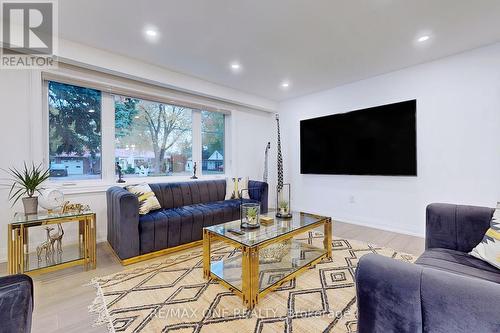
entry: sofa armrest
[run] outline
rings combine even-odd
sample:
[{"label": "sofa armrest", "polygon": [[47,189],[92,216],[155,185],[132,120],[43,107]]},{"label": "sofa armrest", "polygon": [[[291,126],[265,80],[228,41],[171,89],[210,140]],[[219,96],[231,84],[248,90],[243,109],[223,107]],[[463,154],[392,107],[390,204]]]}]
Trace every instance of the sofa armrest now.
[{"label": "sofa armrest", "polygon": [[374,254],[363,255],[359,262],[356,271],[356,286],[358,313],[358,333],[378,333],[397,332],[401,333],[408,332],[415,333],[422,332],[422,316],[420,298],[420,283],[422,271],[422,267]]},{"label": "sofa armrest", "polygon": [[261,204],[261,212],[263,213],[267,213],[268,211],[268,184],[265,182],[250,180],[249,181],[248,185],[249,191],[249,195],[251,199],[259,201]]},{"label": "sofa armrest", "polygon": [[13,275],[0,278],[0,332],[31,332],[31,327],[32,315],[34,302],[33,301],[33,281],[29,276],[20,274],[18,275]]},{"label": "sofa armrest", "polygon": [[500,284],[482,279],[457,274],[432,268],[423,268],[421,290],[422,313],[425,332],[452,332],[457,333],[480,332],[500,332]]},{"label": "sofa armrest", "polygon": [[107,235],[108,241],[111,246],[120,259],[125,259],[140,255],[139,220],[139,202],[135,195],[120,187],[111,187],[106,191],[107,203],[108,233]]},{"label": "sofa armrest", "polygon": [[356,272],[356,286],[358,309],[358,333],[396,332],[400,333],[427,332],[453,332],[457,333],[476,332],[500,332],[500,323],[498,315],[500,311],[500,284],[478,278],[465,276],[433,268],[407,263],[378,255],[371,254],[363,256],[360,260]]},{"label": "sofa armrest", "polygon": [[448,204],[434,203],[427,206],[426,213],[426,249],[435,248],[443,248],[455,250],[463,252],[470,252],[482,239],[487,229],[489,228],[491,219],[494,209],[485,207],[469,206]]}]

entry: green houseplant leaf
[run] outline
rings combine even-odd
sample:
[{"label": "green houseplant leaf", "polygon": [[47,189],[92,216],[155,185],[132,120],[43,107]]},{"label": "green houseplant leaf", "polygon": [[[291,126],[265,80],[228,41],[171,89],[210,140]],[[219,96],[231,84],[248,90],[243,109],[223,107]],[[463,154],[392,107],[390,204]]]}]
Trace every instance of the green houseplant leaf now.
[{"label": "green houseplant leaf", "polygon": [[29,167],[25,161],[21,170],[14,168],[10,168],[4,171],[8,173],[11,179],[10,189],[8,199],[14,202],[11,204],[14,205],[24,196],[32,197],[42,189],[41,185],[50,177],[50,169],[46,168],[45,169],[41,163],[37,167],[33,162]]}]

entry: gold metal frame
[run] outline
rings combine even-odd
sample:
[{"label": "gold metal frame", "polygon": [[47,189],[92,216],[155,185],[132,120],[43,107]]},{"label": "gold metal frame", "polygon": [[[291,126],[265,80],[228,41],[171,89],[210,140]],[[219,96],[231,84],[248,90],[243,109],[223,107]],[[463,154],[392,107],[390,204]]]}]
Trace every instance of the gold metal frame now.
[{"label": "gold metal frame", "polygon": [[[328,259],[332,259],[332,250],[333,224],[331,218],[324,217],[313,215],[321,220],[304,227],[265,241],[253,246],[247,246],[229,238],[215,233],[207,229],[203,229],[203,277],[206,279],[213,279],[221,284],[237,295],[242,298],[244,305],[249,309],[253,309],[258,303],[261,298],[280,287],[286,282],[294,278],[319,262],[324,258]],[[318,257],[261,291],[259,291],[259,250],[271,244],[282,242],[321,226],[324,225],[324,253]],[[211,272],[211,245],[215,240],[219,240],[241,250],[242,256],[242,284],[241,291],[237,288],[215,274]]]},{"label": "gold metal frame", "polygon": [[188,249],[194,247],[202,245],[204,241],[200,240],[196,241],[174,247],[161,250],[141,255],[125,259],[121,259],[116,253],[109,243],[108,244],[116,258],[118,259],[123,266],[125,266],[133,264],[158,257],[176,252]]},{"label": "gold metal frame", "polygon": [[[96,217],[95,213],[82,213],[81,215],[65,217],[57,217],[22,223],[8,223],[8,274],[15,274],[24,273],[30,275],[35,275],[80,265],[84,266],[85,270],[96,269]],[[70,223],[71,222],[79,222],[79,247],[83,258],[75,260],[40,268],[26,271],[25,257],[29,252],[28,233],[28,229],[32,227],[56,224]]]}]

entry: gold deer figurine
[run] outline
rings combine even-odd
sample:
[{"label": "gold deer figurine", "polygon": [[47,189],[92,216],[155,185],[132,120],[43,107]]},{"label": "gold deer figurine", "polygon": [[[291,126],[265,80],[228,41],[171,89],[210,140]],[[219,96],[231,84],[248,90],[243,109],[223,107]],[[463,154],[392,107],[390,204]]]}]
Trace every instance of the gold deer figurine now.
[{"label": "gold deer figurine", "polygon": [[46,237],[47,235],[46,241],[45,241],[38,246],[37,247],[37,253],[38,261],[41,261],[41,255],[44,250],[45,250],[45,258],[48,260],[53,250],[52,249],[52,243],[50,237],[50,232],[55,229],[53,228],[46,227]]},{"label": "gold deer figurine", "polygon": [[58,230],[56,234],[50,235],[49,234],[51,245],[52,253],[55,253],[54,244],[55,243],[57,243],[57,249],[58,253],[62,253],[63,252],[62,247],[62,240],[64,233],[64,231],[61,224],[58,224]]}]

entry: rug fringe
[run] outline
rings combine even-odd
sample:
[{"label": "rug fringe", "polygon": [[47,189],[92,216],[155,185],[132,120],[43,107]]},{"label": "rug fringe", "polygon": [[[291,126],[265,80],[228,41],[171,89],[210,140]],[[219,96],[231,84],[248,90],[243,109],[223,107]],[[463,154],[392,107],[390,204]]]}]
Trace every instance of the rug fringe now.
[{"label": "rug fringe", "polygon": [[106,325],[109,333],[116,333],[108,310],[105,302],[104,297],[101,286],[98,281],[98,278],[94,278],[87,284],[84,286],[91,286],[96,288],[96,297],[92,303],[88,308],[89,313],[96,315],[97,318],[94,321],[93,326],[95,327],[102,326]]}]

